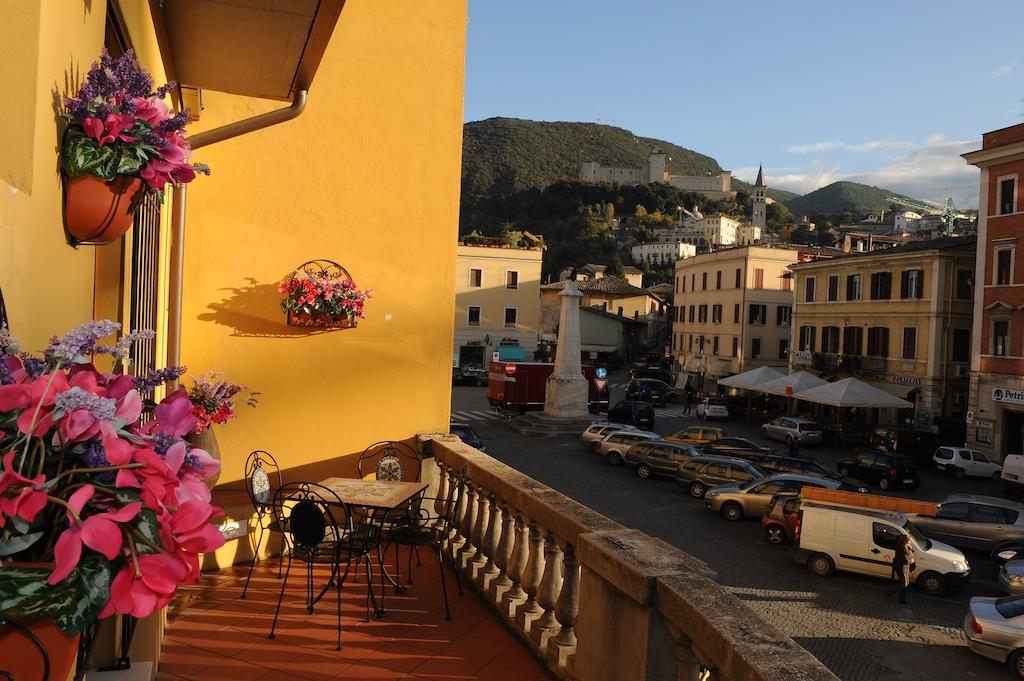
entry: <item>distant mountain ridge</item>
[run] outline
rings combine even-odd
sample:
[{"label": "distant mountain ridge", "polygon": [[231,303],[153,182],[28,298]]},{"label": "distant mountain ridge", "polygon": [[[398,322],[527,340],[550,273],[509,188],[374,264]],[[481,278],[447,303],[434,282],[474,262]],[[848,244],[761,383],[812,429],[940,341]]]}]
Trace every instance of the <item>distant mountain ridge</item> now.
[{"label": "distant mountain ridge", "polygon": [[912,198],[883,188],[849,181],[837,181],[807,194],[785,201],[786,205],[797,219],[813,213],[842,213],[847,211],[859,214],[877,214],[891,205],[890,197],[914,201]]}]

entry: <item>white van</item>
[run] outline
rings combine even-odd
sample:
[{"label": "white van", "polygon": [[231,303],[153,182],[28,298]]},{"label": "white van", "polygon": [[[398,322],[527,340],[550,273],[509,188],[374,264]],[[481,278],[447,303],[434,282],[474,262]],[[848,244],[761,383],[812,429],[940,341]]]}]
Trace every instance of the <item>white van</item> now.
[{"label": "white van", "polygon": [[912,582],[927,595],[938,596],[965,584],[969,576],[969,565],[963,553],[954,547],[929,539],[907,521],[907,515],[815,501],[801,500],[798,529],[793,551],[794,560],[806,565],[813,574],[826,577],[838,570],[892,579],[892,562],[896,545],[901,536],[909,534],[912,540],[917,568],[911,575]]},{"label": "white van", "polygon": [[1016,454],[1009,454],[1005,458],[1002,464],[1001,480],[1003,485],[1004,491],[1008,494],[1015,494],[1020,495],[1024,494],[1024,455]]}]

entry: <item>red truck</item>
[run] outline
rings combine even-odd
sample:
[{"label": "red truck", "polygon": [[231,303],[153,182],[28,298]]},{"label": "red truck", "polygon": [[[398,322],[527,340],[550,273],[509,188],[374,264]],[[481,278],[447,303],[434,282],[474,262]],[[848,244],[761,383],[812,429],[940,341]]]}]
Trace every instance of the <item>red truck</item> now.
[{"label": "red truck", "polygon": [[[487,398],[493,408],[508,410],[514,410],[520,413],[543,410],[545,404],[546,382],[554,369],[554,364],[537,362],[491,362],[489,369],[488,380]],[[597,379],[597,368],[585,364],[581,370],[588,383],[590,411],[594,413],[608,409],[609,391],[607,378]]]}]

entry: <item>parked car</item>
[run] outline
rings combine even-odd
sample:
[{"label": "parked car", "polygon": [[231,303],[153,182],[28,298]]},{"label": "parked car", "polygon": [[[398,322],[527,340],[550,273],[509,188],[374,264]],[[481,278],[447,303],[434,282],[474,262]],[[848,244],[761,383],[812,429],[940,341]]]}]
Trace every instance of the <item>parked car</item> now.
[{"label": "parked car", "polygon": [[755,518],[759,518],[763,516],[772,497],[776,492],[789,491],[798,493],[806,486],[853,491],[858,491],[855,487],[839,481],[811,476],[792,474],[777,474],[740,484],[725,484],[709,489],[705,496],[705,505],[710,511],[719,513],[728,520],[735,521],[747,516]]},{"label": "parked car", "polygon": [[581,436],[581,440],[585,447],[590,447],[594,441],[596,441],[613,432],[624,431],[633,431],[637,428],[631,425],[623,424],[610,423],[606,421],[598,421],[593,423],[585,429]]},{"label": "parked car", "polygon": [[943,446],[936,449],[933,458],[936,468],[942,472],[950,473],[957,479],[963,479],[965,476],[1000,479],[1002,467],[997,463],[991,461],[983,454],[974,450],[962,447]]},{"label": "parked car", "polygon": [[452,385],[460,385],[464,380],[464,375],[463,370],[459,367],[452,367]]},{"label": "parked car", "polygon": [[991,551],[998,551],[1005,547],[1024,546],[1024,504],[994,497],[965,494],[949,495],[941,504],[936,516],[911,516],[911,522],[926,535],[958,547]]},{"label": "parked car", "polygon": [[612,465],[618,465],[622,463],[626,451],[633,445],[642,440],[660,439],[658,434],[646,431],[634,430],[632,431],[618,431],[610,433],[600,440],[596,440],[592,444],[593,451],[603,457]]},{"label": "parked car", "polygon": [[792,417],[779,417],[761,426],[761,435],[766,438],[781,440],[790,443],[795,441],[801,444],[820,444],[823,440],[823,434],[820,425],[811,420]]},{"label": "parked car", "polygon": [[1001,480],[1005,494],[1011,495],[1024,493],[1024,455],[1016,454],[1007,454],[1002,463]]},{"label": "parked car", "polygon": [[622,461],[626,464],[635,468],[638,476],[642,478],[648,478],[654,475],[674,477],[678,472],[681,465],[695,457],[700,455],[699,451],[691,445],[669,442],[661,439],[654,441],[642,441],[635,444],[626,451]]},{"label": "parked car", "polygon": [[701,449],[705,454],[723,456],[728,456],[744,458],[749,458],[753,455],[758,454],[771,454],[775,451],[770,448],[762,446],[747,439],[738,437],[723,437],[702,446]]},{"label": "parked car", "polygon": [[799,524],[800,497],[794,492],[785,491],[774,494],[769,503],[761,522],[762,530],[767,543],[780,545],[788,543],[795,538]]},{"label": "parked car", "polygon": [[1024,679],[1024,594],[1000,598],[984,597],[972,597],[969,604],[969,611],[965,617],[963,628],[970,649],[975,653],[998,662],[1007,664],[1012,674],[1019,679]]},{"label": "parked car", "polygon": [[1004,593],[1011,595],[1024,595],[1024,560],[1013,560],[1007,562],[1000,566],[998,578],[999,584]]},{"label": "parked car", "polygon": [[1010,544],[999,547],[991,552],[989,557],[998,567],[1010,561],[1017,560],[1024,560],[1024,544]]},{"label": "parked car", "polygon": [[488,385],[488,371],[485,367],[471,366],[461,368],[461,383],[479,386],[484,386]]},{"label": "parked car", "polygon": [[481,451],[485,451],[485,447],[479,435],[471,425],[463,423],[452,422],[450,425],[450,433],[459,437],[465,444],[473,447]]},{"label": "parked car", "polygon": [[608,411],[607,421],[637,426],[650,430],[654,428],[654,410],[652,404],[648,402],[633,400],[622,400]]},{"label": "parked car", "polygon": [[696,414],[699,418],[708,419],[727,419],[729,416],[726,400],[718,398],[705,398],[697,405]]},{"label": "parked car", "polygon": [[892,582],[892,563],[898,541],[908,534],[912,543],[917,568],[911,574],[911,582],[928,595],[939,596],[966,583],[970,573],[969,564],[960,550],[925,536],[902,514],[833,505],[823,502],[800,500],[800,525],[792,555],[794,560],[807,566],[812,573],[819,576],[829,576],[838,570],[883,578]]},{"label": "parked car", "polygon": [[902,487],[912,490],[916,488],[920,481],[917,469],[913,460],[905,456],[874,450],[860,453],[855,459],[848,459],[840,461],[838,467],[840,473],[844,476],[850,476],[878,486],[881,490],[887,490],[893,487]]},{"label": "parked car", "polygon": [[648,401],[663,407],[667,402],[675,402],[679,395],[676,390],[663,381],[650,378],[640,378],[629,381],[626,387],[626,395],[628,399]]},{"label": "parked car", "polygon": [[691,496],[699,499],[704,497],[708,489],[724,484],[733,483],[743,483],[765,477],[764,472],[750,462],[742,459],[704,455],[695,457],[680,465],[676,477],[677,482],[686,487]]},{"label": "parked car", "polygon": [[885,452],[902,454],[913,459],[919,464],[928,464],[929,453],[934,452],[941,442],[939,435],[933,432],[904,427],[878,426],[871,432],[870,443],[871,447]]},{"label": "parked car", "polygon": [[699,445],[711,442],[725,437],[726,433],[722,428],[702,425],[690,426],[666,436],[665,439],[690,444],[694,444]]}]

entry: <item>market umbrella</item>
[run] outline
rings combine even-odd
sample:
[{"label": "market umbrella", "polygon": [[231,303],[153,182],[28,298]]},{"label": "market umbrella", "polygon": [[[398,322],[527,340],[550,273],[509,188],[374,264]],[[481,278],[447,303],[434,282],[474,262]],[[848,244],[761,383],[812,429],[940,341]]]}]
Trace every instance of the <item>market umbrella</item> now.
[{"label": "market umbrella", "polygon": [[795,398],[804,401],[844,408],[852,407],[861,408],[911,408],[915,406],[909,401],[902,399],[855,378],[849,378],[816,387],[794,394]]},{"label": "market umbrella", "polygon": [[774,395],[787,396],[792,396],[807,390],[829,384],[824,379],[805,371],[799,371],[792,374],[778,378],[756,386],[754,390]]},{"label": "market umbrella", "polygon": [[756,389],[760,385],[785,376],[784,373],[775,368],[767,366],[763,366],[746,372],[718,380],[718,384],[730,387],[749,390]]}]

